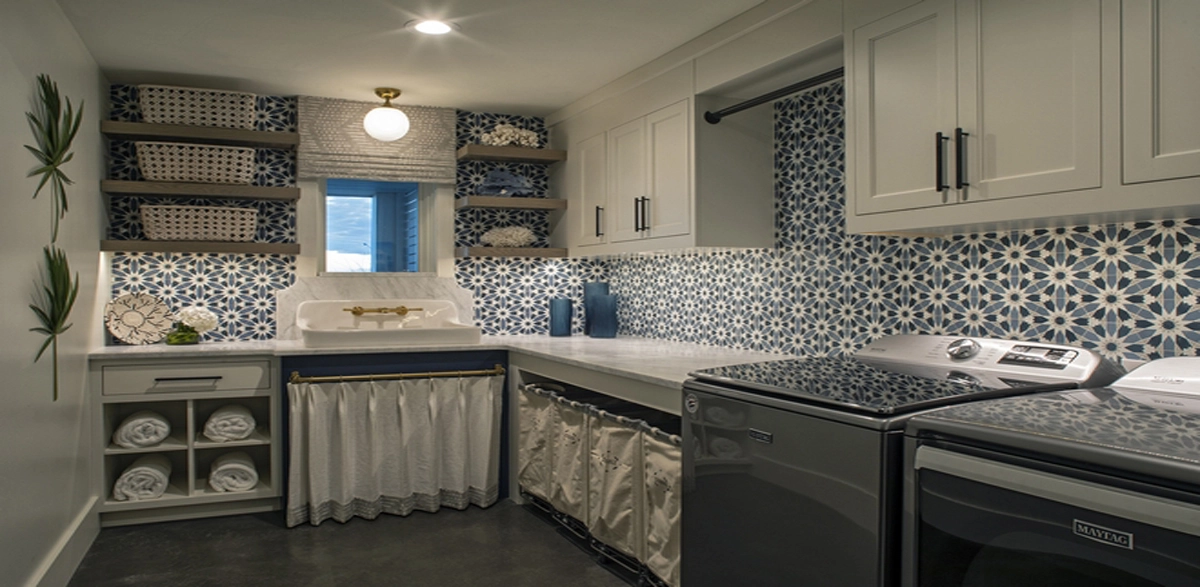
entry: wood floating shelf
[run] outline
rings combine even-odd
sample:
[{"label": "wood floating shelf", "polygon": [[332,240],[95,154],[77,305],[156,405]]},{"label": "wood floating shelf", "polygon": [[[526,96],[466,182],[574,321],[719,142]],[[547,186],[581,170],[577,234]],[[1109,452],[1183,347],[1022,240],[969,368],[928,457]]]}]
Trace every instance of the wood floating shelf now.
[{"label": "wood floating shelf", "polygon": [[110,194],[191,197],[199,197],[219,199],[243,199],[291,201],[300,199],[301,193],[298,187],[270,187],[241,185],[176,182],[133,181],[119,180],[102,180],[101,185],[102,191]]},{"label": "wood floating shelf", "polygon": [[300,253],[300,245],[296,243],[221,242],[207,241],[160,241],[138,240],[102,240],[100,251],[123,252],[155,252],[265,254],[295,255]]},{"label": "wood floating shelf", "polygon": [[275,148],[293,148],[299,145],[299,133],[248,130],[180,125],[160,124],[116,121],[101,121],[101,132],[110,138],[135,141],[143,140],[197,143],[236,146]]},{"label": "wood floating shelf", "polygon": [[566,151],[560,150],[507,146],[494,146],[474,144],[469,144],[457,150],[457,160],[474,160],[508,162],[548,164],[566,160],[567,156]]},{"label": "wood floating shelf", "polygon": [[549,198],[517,197],[482,196],[468,196],[457,199],[455,203],[456,209],[487,208],[543,210],[563,210],[567,208],[567,201],[563,199]]},{"label": "wood floating shelf", "polygon": [[564,248],[521,248],[499,247],[457,247],[456,252],[456,257],[461,258],[486,257],[542,257],[551,258],[566,257],[568,250]]}]

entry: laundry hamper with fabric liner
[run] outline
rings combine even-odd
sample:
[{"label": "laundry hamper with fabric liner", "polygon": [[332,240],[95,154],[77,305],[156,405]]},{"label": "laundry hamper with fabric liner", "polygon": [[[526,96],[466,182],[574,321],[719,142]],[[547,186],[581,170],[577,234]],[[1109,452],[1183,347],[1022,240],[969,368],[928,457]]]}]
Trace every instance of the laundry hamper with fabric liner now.
[{"label": "laundry hamper with fabric liner", "polygon": [[552,433],[557,415],[553,402],[556,394],[564,389],[560,386],[551,384],[531,383],[520,388],[518,395],[518,407],[519,427],[517,480],[522,490],[532,496],[549,503],[551,478],[551,463],[555,443]]}]

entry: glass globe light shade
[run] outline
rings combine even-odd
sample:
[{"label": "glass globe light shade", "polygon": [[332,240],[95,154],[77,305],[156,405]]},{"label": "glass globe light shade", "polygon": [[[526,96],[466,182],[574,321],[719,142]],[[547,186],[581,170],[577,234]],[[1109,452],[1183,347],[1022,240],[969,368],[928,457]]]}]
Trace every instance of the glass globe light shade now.
[{"label": "glass globe light shade", "polygon": [[364,117],[363,126],[368,135],[377,140],[384,142],[392,142],[404,137],[410,129],[410,120],[401,110],[391,106],[382,106],[373,109]]}]

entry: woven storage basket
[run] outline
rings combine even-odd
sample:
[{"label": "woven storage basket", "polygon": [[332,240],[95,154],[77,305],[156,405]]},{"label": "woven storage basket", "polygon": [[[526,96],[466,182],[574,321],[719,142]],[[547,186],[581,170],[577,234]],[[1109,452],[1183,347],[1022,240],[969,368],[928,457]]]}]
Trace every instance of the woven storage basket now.
[{"label": "woven storage basket", "polygon": [[241,208],[202,206],[165,205],[161,206],[144,205],[140,207],[143,229],[149,240],[233,241],[242,242],[252,241],[256,232],[257,210],[253,208]]},{"label": "woven storage basket", "polygon": [[138,85],[139,104],[145,121],[152,123],[230,128],[251,130],[255,128],[255,110],[256,98],[255,94],[172,86]]},{"label": "woven storage basket", "polygon": [[136,147],[140,170],[147,181],[184,182],[226,184],[250,184],[256,167],[255,160],[256,149],[251,148],[233,147],[180,143],[136,142]]}]

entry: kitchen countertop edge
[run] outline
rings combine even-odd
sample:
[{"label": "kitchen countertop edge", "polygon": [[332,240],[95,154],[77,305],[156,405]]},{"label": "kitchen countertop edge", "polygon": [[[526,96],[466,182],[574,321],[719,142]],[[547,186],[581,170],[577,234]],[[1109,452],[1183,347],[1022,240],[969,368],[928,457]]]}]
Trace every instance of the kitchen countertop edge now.
[{"label": "kitchen countertop edge", "polygon": [[572,366],[624,377],[666,387],[681,388],[690,371],[726,365],[792,358],[792,356],[689,343],[632,337],[620,337],[613,339],[595,339],[579,336],[557,338],[543,335],[487,335],[477,344],[449,344],[376,347],[307,348],[299,340],[267,341],[208,342],[195,345],[170,346],[163,344],[136,346],[109,346],[94,350],[88,354],[89,360],[182,359],[237,356],[277,356],[376,354],[499,350],[521,353]]}]

